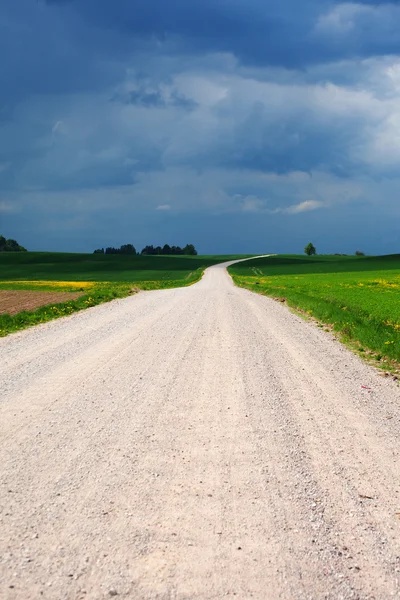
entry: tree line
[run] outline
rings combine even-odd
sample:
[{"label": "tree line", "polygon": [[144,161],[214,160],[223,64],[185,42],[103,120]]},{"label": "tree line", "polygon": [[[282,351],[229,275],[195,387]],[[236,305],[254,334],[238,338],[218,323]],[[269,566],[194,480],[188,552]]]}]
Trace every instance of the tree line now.
[{"label": "tree line", "polygon": [[0,235],[0,252],[26,252],[27,250],[23,246],[19,245],[17,241],[13,239],[7,239],[2,235]]},{"label": "tree line", "polygon": [[118,248],[110,247],[98,249],[94,250],[94,254],[112,254],[135,255],[183,255],[196,256],[198,253],[193,244],[187,244],[183,249],[179,246],[170,246],[166,243],[163,247],[159,246],[148,245],[143,248],[141,252],[137,252],[135,247],[131,244],[125,244]]}]

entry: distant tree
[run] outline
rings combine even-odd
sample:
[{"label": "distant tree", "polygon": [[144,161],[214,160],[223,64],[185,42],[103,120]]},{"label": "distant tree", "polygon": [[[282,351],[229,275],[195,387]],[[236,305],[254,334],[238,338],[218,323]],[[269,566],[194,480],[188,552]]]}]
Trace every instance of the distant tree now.
[{"label": "distant tree", "polygon": [[197,251],[194,246],[193,244],[187,244],[183,250],[183,254],[188,255],[196,256],[197,255]]},{"label": "distant tree", "polygon": [[136,255],[136,251],[135,247],[131,244],[124,244],[126,245],[122,245],[120,249],[120,253],[123,254]]},{"label": "distant tree", "polygon": [[[186,255],[197,256],[197,251],[193,244],[187,244],[183,249],[179,246],[170,246],[166,243],[163,247],[159,246],[147,245],[141,250],[140,254],[145,255]],[[124,244],[119,248],[109,247],[105,248],[101,248],[94,250],[94,254],[120,254],[135,255],[138,253],[132,244]],[[1,252],[2,239],[6,240],[0,236],[0,250]]]},{"label": "distant tree", "polygon": [[20,247],[16,240],[12,239],[8,239],[6,242],[6,251],[10,251],[14,252],[15,251],[19,251]]},{"label": "distant tree", "polygon": [[27,250],[23,246],[19,245],[17,241],[13,239],[7,239],[2,235],[0,235],[0,252],[26,252]]},{"label": "distant tree", "polygon": [[154,255],[155,253],[154,247],[152,245],[148,245],[144,247],[141,252],[142,255]]},{"label": "distant tree", "polygon": [[310,242],[305,246],[304,251],[307,256],[311,256],[316,254],[316,249],[314,245]]},{"label": "distant tree", "polygon": [[358,256],[365,256],[365,253],[361,251],[357,250],[356,249],[355,255]]},{"label": "distant tree", "polygon": [[192,244],[187,244],[184,249],[179,246],[170,246],[166,243],[163,247],[159,246],[148,245],[143,248],[141,252],[142,255],[192,255],[194,256],[198,254],[195,248]]},{"label": "distant tree", "polygon": [[104,248],[99,249],[94,251],[95,254],[115,254],[136,255],[137,253],[135,247],[131,244],[126,244],[119,247],[121,248],[107,247],[104,251]]}]

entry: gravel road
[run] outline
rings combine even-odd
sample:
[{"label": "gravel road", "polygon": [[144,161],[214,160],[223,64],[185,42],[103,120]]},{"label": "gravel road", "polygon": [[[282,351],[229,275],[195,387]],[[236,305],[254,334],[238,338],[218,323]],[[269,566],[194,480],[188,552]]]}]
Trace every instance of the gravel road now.
[{"label": "gravel road", "polygon": [[400,471],[399,467],[400,389],[395,382],[379,376],[324,331],[294,315],[279,303],[233,286],[223,264],[207,270],[201,282],[188,288],[139,293],[0,340],[0,598],[64,600],[120,598],[173,600],[237,598],[300,600],[333,599],[385,600],[400,596]]}]

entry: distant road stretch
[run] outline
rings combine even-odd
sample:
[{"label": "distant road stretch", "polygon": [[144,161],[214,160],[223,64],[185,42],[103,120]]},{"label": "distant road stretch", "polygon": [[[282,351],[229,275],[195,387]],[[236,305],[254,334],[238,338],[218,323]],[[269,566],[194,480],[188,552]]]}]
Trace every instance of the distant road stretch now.
[{"label": "distant road stretch", "polygon": [[5,600],[98,600],[109,598],[176,600],[207,599],[311,600],[328,599],[386,600],[400,595],[400,391],[395,382],[379,376],[328,334],[291,313],[280,303],[233,286],[223,264],[208,269],[201,282],[188,288],[148,292],[100,306],[0,340],[0,597]]}]

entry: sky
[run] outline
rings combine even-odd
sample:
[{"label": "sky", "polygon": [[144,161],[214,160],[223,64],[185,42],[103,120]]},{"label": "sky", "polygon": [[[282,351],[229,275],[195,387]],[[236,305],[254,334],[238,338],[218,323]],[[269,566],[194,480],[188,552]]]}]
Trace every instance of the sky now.
[{"label": "sky", "polygon": [[369,254],[400,253],[400,2],[336,2],[332,0],[75,0],[1,0],[0,9],[0,232],[32,250],[90,252],[99,247],[132,243],[140,250],[146,244],[194,245],[202,253],[242,253],[301,252],[310,240],[320,253],[364,251]]}]

